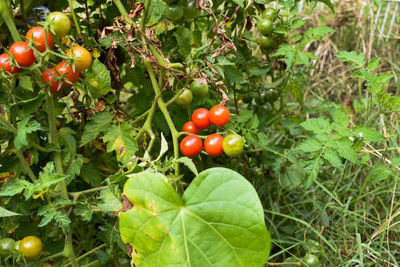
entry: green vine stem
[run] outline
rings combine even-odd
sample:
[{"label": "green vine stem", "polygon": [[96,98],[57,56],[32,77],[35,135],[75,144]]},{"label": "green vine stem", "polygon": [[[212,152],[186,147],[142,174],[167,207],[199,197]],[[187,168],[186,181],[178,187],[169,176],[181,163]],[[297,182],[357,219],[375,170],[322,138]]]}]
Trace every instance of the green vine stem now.
[{"label": "green vine stem", "polygon": [[70,9],[71,11],[72,17],[78,34],[81,35],[81,32],[79,24],[74,10],[73,5],[74,0],[68,0]]},{"label": "green vine stem", "polygon": [[0,11],[1,15],[6,23],[7,26],[15,42],[16,41],[22,41],[14,22],[10,12],[9,7],[6,0],[0,0]]},{"label": "green vine stem", "polygon": [[28,163],[25,159],[24,156],[21,151],[15,148],[14,147],[13,151],[17,156],[23,168],[33,182],[37,180],[37,178],[30,167]]}]

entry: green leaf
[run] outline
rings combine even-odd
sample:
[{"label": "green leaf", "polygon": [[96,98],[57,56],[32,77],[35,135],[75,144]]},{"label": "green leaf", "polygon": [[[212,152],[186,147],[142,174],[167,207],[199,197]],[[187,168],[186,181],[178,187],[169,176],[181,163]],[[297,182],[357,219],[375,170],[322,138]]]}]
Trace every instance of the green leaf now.
[{"label": "green leaf", "polygon": [[243,76],[242,72],[238,71],[235,66],[234,66],[226,65],[228,66],[223,66],[224,74],[227,80],[229,80],[230,83],[236,83],[240,84],[246,82],[246,81],[243,77]]},{"label": "green leaf", "polygon": [[0,206],[0,217],[8,217],[17,216],[22,215],[8,210]]},{"label": "green leaf", "polygon": [[36,112],[43,102],[46,94],[44,93],[42,93],[31,99],[27,100],[18,101],[16,104],[20,106],[21,106],[21,110],[24,115],[27,116],[28,116],[34,112]]},{"label": "green leaf", "polygon": [[73,135],[75,134],[75,130],[74,132],[71,128],[66,127],[59,129],[59,136],[60,142],[63,147],[62,151],[63,163],[63,164],[67,164],[68,163],[75,157],[76,151],[76,140]]},{"label": "green leaf", "polygon": [[185,27],[181,27],[173,34],[177,41],[178,45],[178,53],[185,57],[188,56],[191,51],[191,47],[192,33],[190,30]]},{"label": "green leaf", "polygon": [[373,129],[369,128],[365,126],[357,126],[354,130],[353,132],[357,137],[361,137],[365,140],[369,142],[377,142],[384,141],[385,139],[383,135],[377,131]]},{"label": "green leaf", "polygon": [[107,188],[107,189],[101,191],[100,194],[99,199],[103,201],[97,205],[97,208],[104,212],[118,212],[122,210],[122,204],[120,200],[115,196],[113,192],[109,191],[111,190]]},{"label": "green leaf", "polygon": [[6,185],[2,187],[0,191],[0,196],[13,196],[18,194],[22,192],[25,188],[25,183],[21,180],[18,181],[13,183],[9,182],[5,184]]},{"label": "green leaf", "polygon": [[39,122],[35,121],[30,121],[31,116],[28,116],[19,123],[17,130],[17,134],[14,140],[15,148],[20,149],[24,146],[28,146],[28,134],[42,129],[42,128]]},{"label": "green leaf", "polygon": [[241,7],[244,8],[244,1],[242,0],[234,0],[232,1]]},{"label": "green leaf", "polygon": [[378,68],[380,61],[381,58],[377,57],[378,58],[374,58],[368,62],[367,71],[372,71]]},{"label": "green leaf", "polygon": [[161,133],[161,146],[160,153],[156,160],[154,161],[159,161],[162,156],[168,151],[168,143],[165,138],[162,132]]},{"label": "green leaf", "polygon": [[316,2],[318,1],[323,3],[329,7],[333,13],[335,12],[333,4],[331,1],[332,0],[315,0]]},{"label": "green leaf", "polygon": [[103,141],[107,144],[107,152],[115,151],[117,155],[117,160],[123,163],[126,163],[134,156],[138,149],[138,145],[134,137],[136,133],[128,123],[124,123],[119,126],[114,125],[110,128],[108,130],[107,134],[103,137]]},{"label": "green leaf", "polygon": [[335,56],[341,59],[345,62],[348,62],[356,64],[360,68],[364,66],[365,62],[365,57],[363,53],[358,54],[354,51],[349,52],[345,51],[341,51],[337,53],[336,54]]},{"label": "green leaf", "polygon": [[151,26],[155,24],[161,19],[164,14],[165,6],[164,2],[161,0],[151,0],[150,2],[150,6],[149,6],[146,24],[149,26]]},{"label": "green leaf", "polygon": [[74,207],[73,211],[75,215],[80,216],[82,221],[91,221],[93,213],[91,206],[88,204],[79,203]]},{"label": "green leaf", "polygon": [[367,178],[368,178],[372,185],[374,185],[380,182],[381,181],[385,180],[390,176],[391,172],[391,171],[381,164],[380,164],[376,166],[375,166],[373,170],[369,173]]},{"label": "green leaf", "polygon": [[41,188],[40,187],[41,190],[46,187],[49,187],[62,181],[68,177],[65,175],[58,174],[55,170],[54,162],[48,162],[47,164],[42,170],[39,175],[39,180],[34,184],[40,184]]},{"label": "green leaf", "polygon": [[112,116],[109,112],[105,111],[102,112],[97,114],[96,114],[88,124],[86,124],[84,132],[82,136],[80,145],[81,147],[90,142],[96,139],[99,134],[104,131],[107,131],[112,121]]},{"label": "green leaf", "polygon": [[33,85],[32,81],[31,76],[27,76],[23,75],[25,76],[20,76],[19,79],[18,88],[28,90],[33,92]]},{"label": "green leaf", "polygon": [[133,249],[132,258],[136,265],[141,266],[257,266],[263,266],[267,260],[270,250],[270,235],[265,225],[263,208],[255,190],[249,182],[239,174],[229,169],[221,168],[212,168],[203,172],[196,177],[185,192],[182,200],[164,176],[148,172],[134,174],[127,182],[124,187],[124,193],[132,204],[133,208],[125,212],[120,213],[120,231],[123,242],[130,244]]},{"label": "green leaf", "polygon": [[305,152],[313,152],[321,150],[322,146],[322,145],[318,140],[314,138],[311,138],[299,144],[296,148],[297,149],[301,150]]},{"label": "green leaf", "polygon": [[180,158],[176,161],[185,165],[185,166],[189,168],[189,170],[197,176],[198,174],[197,168],[196,168],[195,164],[194,164],[192,159],[187,157],[182,157]]},{"label": "green leaf", "polygon": [[337,152],[334,150],[330,148],[326,148],[324,152],[326,152],[321,156],[325,159],[328,160],[329,163],[333,166],[339,169],[342,169],[343,167],[343,165]]},{"label": "green leaf", "polygon": [[359,163],[355,150],[352,148],[353,144],[349,139],[345,138],[344,138],[335,143],[335,147],[340,156],[356,164]]},{"label": "green leaf", "polygon": [[112,90],[111,85],[111,80],[110,73],[106,66],[97,59],[93,63],[90,71],[86,72],[84,82],[88,89],[89,95],[93,98],[98,98],[105,95]]},{"label": "green leaf", "polygon": [[332,131],[332,127],[329,121],[325,119],[321,118],[311,118],[313,119],[309,119],[301,123],[300,126],[301,126],[308,131],[311,131],[315,133],[329,133]]}]

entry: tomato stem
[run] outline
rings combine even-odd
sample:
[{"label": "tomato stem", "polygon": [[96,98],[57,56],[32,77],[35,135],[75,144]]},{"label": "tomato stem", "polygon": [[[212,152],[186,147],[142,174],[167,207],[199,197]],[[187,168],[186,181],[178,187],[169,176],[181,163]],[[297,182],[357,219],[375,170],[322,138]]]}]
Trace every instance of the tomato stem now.
[{"label": "tomato stem", "polygon": [[74,0],[68,0],[70,9],[71,11],[72,17],[78,34],[80,35],[81,33],[80,27],[75,13],[74,11],[73,4]]},{"label": "tomato stem", "polygon": [[15,24],[10,12],[9,7],[6,0],[0,0],[0,7],[1,15],[6,23],[7,26],[15,42],[22,41],[22,40],[15,25]]}]

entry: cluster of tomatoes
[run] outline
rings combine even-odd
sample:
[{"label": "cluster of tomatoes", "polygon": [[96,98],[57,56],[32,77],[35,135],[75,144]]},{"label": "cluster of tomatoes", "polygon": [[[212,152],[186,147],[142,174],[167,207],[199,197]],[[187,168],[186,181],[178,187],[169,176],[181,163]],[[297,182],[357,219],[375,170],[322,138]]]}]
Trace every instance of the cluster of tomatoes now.
[{"label": "cluster of tomatoes", "polygon": [[[9,48],[8,53],[0,54],[0,68],[12,74],[19,72],[23,68],[27,68],[34,64],[36,56],[41,56],[47,49],[51,49],[53,45],[53,38],[62,38],[69,32],[71,25],[69,18],[63,12],[52,12],[48,17],[52,32],[47,32],[44,27],[38,26],[31,28],[26,34],[27,41],[21,41],[13,43]],[[65,87],[70,86],[77,82],[79,76],[79,72],[85,70],[90,67],[92,60],[91,56],[88,50],[80,46],[75,46],[67,51],[66,55],[75,58],[75,70],[70,62],[66,61],[62,61],[52,68],[43,71],[41,79],[48,87],[51,93],[56,93]]]},{"label": "cluster of tomatoes", "polygon": [[[199,154],[203,147],[203,142],[198,135],[201,129],[205,129],[209,127],[213,124],[216,126],[225,126],[230,120],[230,112],[224,105],[217,105],[212,107],[210,111],[204,108],[200,108],[194,111],[192,115],[192,120],[184,124],[183,131],[192,134],[184,137],[180,144],[181,153],[188,157],[193,157]],[[224,152],[229,156],[235,157],[240,155],[243,150],[243,142],[241,136],[234,134],[230,134],[224,138],[218,134],[212,134],[207,136],[204,142],[204,148],[207,154],[213,157],[219,156]]]},{"label": "cluster of tomatoes", "polygon": [[37,259],[40,255],[42,251],[43,247],[42,241],[38,237],[34,236],[28,236],[21,239],[23,240],[15,241],[14,239],[10,238],[4,238],[0,240],[0,256],[4,256],[5,257],[12,254],[15,251],[20,251],[23,256],[28,259]]},{"label": "cluster of tomatoes", "polygon": [[268,8],[263,11],[262,15],[262,19],[258,21],[257,28],[260,33],[260,35],[258,39],[258,42],[262,50],[262,51],[266,51],[274,46],[274,39],[272,35],[273,29],[273,24],[276,18],[277,18],[277,14],[276,10],[271,8]]},{"label": "cluster of tomatoes", "polygon": [[176,21],[182,18],[186,19],[187,20],[196,18],[199,14],[201,10],[197,9],[195,0],[164,0],[164,1],[167,5],[167,6],[164,13],[167,18],[173,21]]}]

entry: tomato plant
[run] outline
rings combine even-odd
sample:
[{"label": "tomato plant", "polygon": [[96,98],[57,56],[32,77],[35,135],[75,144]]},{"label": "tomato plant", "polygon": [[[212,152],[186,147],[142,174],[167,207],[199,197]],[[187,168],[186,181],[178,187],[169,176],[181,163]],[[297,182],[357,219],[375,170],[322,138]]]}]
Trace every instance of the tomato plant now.
[{"label": "tomato plant", "polygon": [[16,73],[21,70],[20,69],[16,67],[12,67],[11,64],[11,60],[9,55],[7,54],[1,54],[0,57],[0,63],[1,69],[2,69],[12,74]]},{"label": "tomato plant", "polygon": [[207,137],[204,142],[204,148],[207,154],[213,157],[215,157],[221,155],[223,152],[223,141],[224,139],[221,135],[217,134],[212,134],[208,136]]},{"label": "tomato plant", "polygon": [[183,154],[188,157],[192,157],[196,156],[201,152],[203,145],[201,139],[198,137],[193,135],[189,135],[184,137],[180,144],[180,149]]},{"label": "tomato plant", "polygon": [[16,42],[10,46],[9,50],[9,54],[14,57],[19,66],[24,67],[28,67],[32,65],[35,61],[35,58],[34,53],[32,49],[28,48],[29,42]]},{"label": "tomato plant", "polygon": [[31,259],[38,258],[42,251],[43,247],[42,241],[37,237],[35,236],[28,236],[24,238],[23,238],[20,243],[19,245],[19,249],[24,256],[29,259]]},{"label": "tomato plant", "polygon": [[183,126],[182,131],[189,133],[195,134],[195,135],[199,134],[200,130],[192,121],[188,121],[190,122],[186,122]]},{"label": "tomato plant", "polygon": [[57,11],[50,13],[47,18],[50,24],[55,37],[57,38],[61,38],[67,35],[71,28],[71,23],[69,19],[64,13]]},{"label": "tomato plant", "polygon": [[302,260],[302,266],[307,267],[315,267],[320,266],[320,263],[318,257],[313,254],[308,253],[308,254],[305,255]]},{"label": "tomato plant", "polygon": [[182,18],[184,13],[184,9],[181,5],[177,4],[175,5],[167,6],[165,10],[165,16],[169,19],[173,21],[174,21],[178,20]]},{"label": "tomato plant", "polygon": [[271,8],[266,8],[262,13],[262,17],[267,20],[274,21],[276,19],[277,15],[277,11],[275,9]]},{"label": "tomato plant", "polygon": [[46,33],[44,28],[42,27],[33,27],[27,32],[26,37],[29,40],[33,41],[35,44],[35,48],[40,52],[44,52],[46,49],[46,40],[47,38],[47,43],[49,48],[51,48],[53,44],[53,39],[52,35],[48,32]]},{"label": "tomato plant", "polygon": [[264,35],[267,35],[272,33],[273,29],[273,25],[271,20],[267,19],[263,19],[258,22],[257,27],[260,33]]},{"label": "tomato plant", "polygon": [[211,124],[209,116],[210,112],[207,109],[203,108],[199,108],[194,111],[192,115],[192,122],[200,129],[204,129],[208,128]]}]

